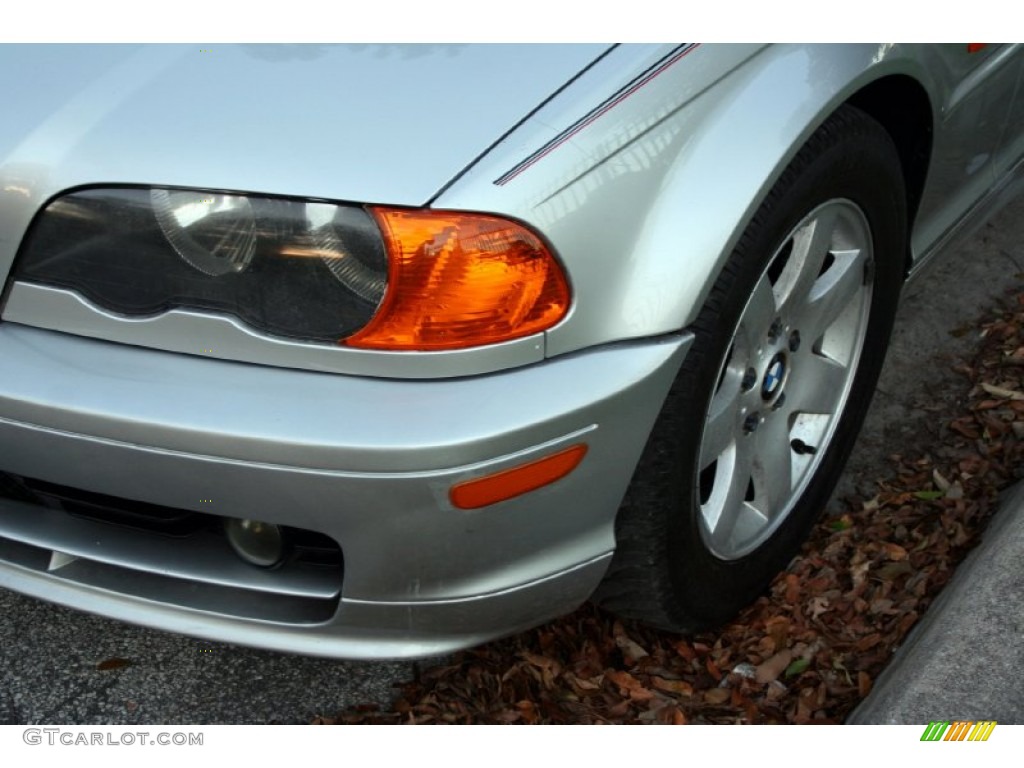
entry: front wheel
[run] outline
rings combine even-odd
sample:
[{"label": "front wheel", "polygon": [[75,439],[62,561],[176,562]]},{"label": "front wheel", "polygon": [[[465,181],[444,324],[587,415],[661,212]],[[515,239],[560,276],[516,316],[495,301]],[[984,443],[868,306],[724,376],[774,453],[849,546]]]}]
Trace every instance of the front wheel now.
[{"label": "front wheel", "polygon": [[753,599],[793,554],[828,501],[863,420],[880,370],[897,303],[905,252],[905,194],[898,156],[886,131],[862,111],[843,106],[816,131],[780,177],[731,254],[693,327],[695,340],[663,408],[617,518],[615,557],[594,600],[615,612],[673,630],[692,630],[723,622]]}]

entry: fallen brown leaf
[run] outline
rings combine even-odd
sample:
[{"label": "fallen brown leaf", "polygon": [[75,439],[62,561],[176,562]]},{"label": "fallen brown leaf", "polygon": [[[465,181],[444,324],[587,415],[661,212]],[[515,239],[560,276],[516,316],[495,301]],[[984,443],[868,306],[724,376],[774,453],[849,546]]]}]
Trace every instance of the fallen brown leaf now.
[{"label": "fallen brown leaf", "polygon": [[727,689],[719,688],[713,688],[704,692],[704,699],[708,704],[715,705],[720,705],[730,700],[731,696],[731,692]]},{"label": "fallen brown leaf", "polygon": [[769,659],[757,666],[755,673],[755,679],[762,684],[767,684],[777,679],[785,670],[792,659],[792,653],[789,649],[784,649],[773,656]]}]

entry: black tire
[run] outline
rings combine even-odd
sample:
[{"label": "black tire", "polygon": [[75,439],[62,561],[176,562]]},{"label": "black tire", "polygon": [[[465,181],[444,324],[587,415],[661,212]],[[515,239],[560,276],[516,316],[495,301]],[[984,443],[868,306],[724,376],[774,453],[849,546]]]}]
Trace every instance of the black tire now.
[{"label": "black tire", "polygon": [[[695,338],[653,430],[616,520],[617,546],[609,571],[593,598],[596,603],[620,615],[675,631],[694,631],[723,623],[758,596],[797,550],[830,497],[859,431],[881,368],[902,283],[906,248],[906,202],[899,157],[887,132],[867,114],[845,105],[820,126],[789,164],[752,219],[716,281],[691,331]],[[776,398],[799,386],[821,394],[824,377],[799,379],[800,371],[819,370],[825,343],[841,321],[844,337],[857,333],[834,413],[820,417],[796,410],[775,428],[792,452],[783,488],[794,486],[772,522],[744,550],[741,523],[719,534],[708,518],[716,510],[709,500],[726,498],[719,519],[732,509],[726,484],[743,485],[740,468],[727,475],[725,458],[747,450],[748,431],[785,410]],[[857,233],[858,209],[867,225],[864,284],[848,307],[821,336],[820,347],[800,349],[800,337],[777,319],[763,344],[746,341],[757,317],[752,296],[768,279],[778,309],[785,274],[808,275],[815,291],[840,252],[831,239],[821,270],[789,264],[798,236],[795,228],[815,212],[836,216]],[[736,406],[744,428],[729,439],[732,453],[716,454],[705,429],[713,399],[751,403],[750,370],[766,413]],[[754,532],[759,520],[749,512],[761,502],[771,520],[769,493],[778,491],[758,457],[775,459],[775,455],[749,448],[754,463],[737,512]],[[768,363],[772,373],[749,366],[737,394],[718,394],[733,370],[739,344],[760,363],[772,352],[780,329],[791,336]],[[821,429],[818,447],[789,441],[794,430]],[[811,294],[805,299],[793,299],[794,316],[810,316]],[[704,458],[719,456],[700,472],[705,441]],[[715,496],[718,481],[724,490]]]}]

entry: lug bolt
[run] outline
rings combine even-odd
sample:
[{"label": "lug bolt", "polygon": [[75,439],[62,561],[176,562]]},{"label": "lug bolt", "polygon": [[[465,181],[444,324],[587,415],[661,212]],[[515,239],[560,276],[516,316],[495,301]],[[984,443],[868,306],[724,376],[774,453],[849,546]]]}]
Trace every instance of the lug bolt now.
[{"label": "lug bolt", "polygon": [[755,412],[750,414],[744,419],[743,430],[745,434],[750,434],[756,431],[762,421],[759,413]]},{"label": "lug bolt", "polygon": [[757,374],[754,368],[748,368],[745,372],[741,384],[741,388],[745,391],[749,391],[757,384]]},{"label": "lug bolt", "polygon": [[793,330],[790,335],[788,344],[790,352],[795,352],[799,349],[801,342],[800,334],[798,330]]},{"label": "lug bolt", "polygon": [[775,343],[775,342],[783,332],[783,325],[781,319],[776,318],[773,322],[768,331],[768,339],[770,343]]}]

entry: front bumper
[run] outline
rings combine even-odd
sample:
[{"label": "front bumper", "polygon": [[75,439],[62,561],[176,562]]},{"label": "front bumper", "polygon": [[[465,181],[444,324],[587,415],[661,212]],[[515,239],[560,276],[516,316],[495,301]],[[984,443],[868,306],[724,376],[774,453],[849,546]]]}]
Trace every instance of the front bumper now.
[{"label": "front bumper", "polygon": [[[102,494],[218,516],[257,519],[325,534],[341,546],[345,570],[334,583],[258,569],[225,555],[227,544],[190,549],[176,542],[0,497],[0,586],[110,617],[212,639],[306,654],[353,658],[417,657],[438,654],[524,629],[577,607],[602,578],[614,546],[614,517],[646,439],[691,340],[684,335],[597,349],[502,373],[440,381],[386,380],[272,368],[144,349],[5,323],[0,324],[0,471]],[[582,441],[590,450],[572,474],[537,491],[475,511],[457,510],[447,499],[451,485],[539,458]],[[331,606],[330,615],[266,618],[242,604],[292,600]]]}]

